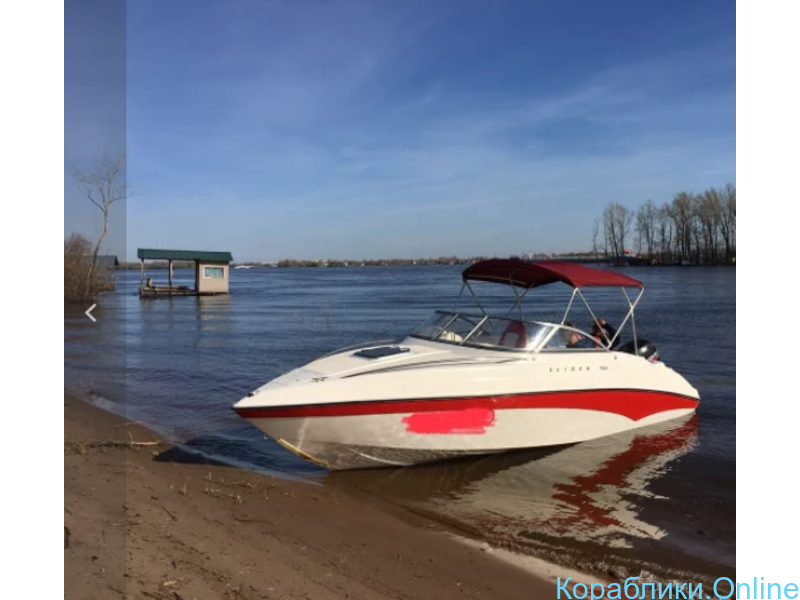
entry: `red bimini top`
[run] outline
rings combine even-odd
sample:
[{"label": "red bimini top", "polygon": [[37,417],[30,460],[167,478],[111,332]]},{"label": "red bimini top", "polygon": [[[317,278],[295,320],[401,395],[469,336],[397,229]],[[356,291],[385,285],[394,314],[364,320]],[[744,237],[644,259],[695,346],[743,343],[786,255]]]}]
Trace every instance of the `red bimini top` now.
[{"label": "red bimini top", "polygon": [[462,276],[463,280],[484,281],[519,286],[525,288],[531,288],[557,282],[563,282],[575,288],[588,287],[632,287],[641,289],[644,285],[639,281],[618,272],[591,268],[580,264],[556,261],[544,261],[530,262],[514,259],[492,259],[473,264],[463,271]]}]

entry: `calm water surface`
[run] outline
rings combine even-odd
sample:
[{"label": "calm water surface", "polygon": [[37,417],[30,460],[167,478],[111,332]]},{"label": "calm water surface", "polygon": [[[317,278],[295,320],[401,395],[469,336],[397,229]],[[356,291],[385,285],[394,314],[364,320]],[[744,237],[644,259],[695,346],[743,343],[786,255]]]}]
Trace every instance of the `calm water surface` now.
[{"label": "calm water surface", "polygon": [[[683,374],[702,394],[698,414],[689,419],[561,449],[528,451],[419,467],[330,474],[292,455],[238,417],[229,406],[255,387],[322,354],[358,342],[402,337],[439,308],[451,308],[460,290],[460,266],[437,267],[258,269],[232,270],[230,296],[140,300],[136,293],[139,272],[121,272],[116,292],[102,299],[92,324],[79,309],[65,314],[65,385],[91,395],[111,409],[145,423],[193,451],[248,468],[335,485],[352,486],[485,536],[488,540],[557,561],[600,570],[611,565],[637,576],[642,569],[659,574],[692,577],[735,573],[735,405],[736,399],[735,270],[723,268],[639,268],[626,271],[645,283],[645,293],[637,309],[637,332],[657,344],[662,360]],[[527,317],[559,320],[569,298],[570,289],[560,285],[527,294]],[[617,325],[625,314],[625,298],[618,289],[588,292],[591,307]],[[485,285],[478,291],[487,306],[505,312],[515,299],[509,287]],[[175,271],[178,283],[193,283],[191,271]],[[588,327],[588,312],[575,312],[577,324]],[[165,271],[152,271],[149,275],[163,280]]]}]

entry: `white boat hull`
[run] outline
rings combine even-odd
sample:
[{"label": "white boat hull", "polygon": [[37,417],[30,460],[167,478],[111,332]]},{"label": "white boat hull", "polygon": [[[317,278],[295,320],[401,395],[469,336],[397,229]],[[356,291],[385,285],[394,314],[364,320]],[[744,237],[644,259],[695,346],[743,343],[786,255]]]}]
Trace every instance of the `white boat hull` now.
[{"label": "white boat hull", "polygon": [[[234,406],[237,413],[282,445],[307,459],[332,470],[411,465],[471,454],[488,454],[516,449],[574,444],[682,417],[694,412],[700,396],[685,379],[663,364],[616,352],[539,353],[535,357],[501,356],[496,352],[463,348],[451,350],[445,345],[406,340],[410,353],[376,362],[353,358],[352,351],[322,359],[271,382]],[[452,356],[443,361],[442,353]]]},{"label": "white boat hull", "polygon": [[495,411],[493,422],[486,429],[467,432],[432,433],[410,430],[408,424],[417,412],[386,415],[268,419],[252,418],[250,422],[286,448],[328,469],[335,470],[397,466],[407,466],[462,456],[497,453],[516,449],[565,445],[586,441],[682,417],[694,412],[693,407],[666,411],[635,421],[623,416],[591,410],[567,409],[512,409]]}]

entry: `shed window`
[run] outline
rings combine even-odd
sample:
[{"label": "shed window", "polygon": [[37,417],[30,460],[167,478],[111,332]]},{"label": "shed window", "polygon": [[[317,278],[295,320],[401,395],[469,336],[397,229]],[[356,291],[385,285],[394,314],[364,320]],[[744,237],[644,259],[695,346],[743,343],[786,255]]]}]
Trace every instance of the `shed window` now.
[{"label": "shed window", "polygon": [[204,279],[224,279],[224,267],[204,266]]}]

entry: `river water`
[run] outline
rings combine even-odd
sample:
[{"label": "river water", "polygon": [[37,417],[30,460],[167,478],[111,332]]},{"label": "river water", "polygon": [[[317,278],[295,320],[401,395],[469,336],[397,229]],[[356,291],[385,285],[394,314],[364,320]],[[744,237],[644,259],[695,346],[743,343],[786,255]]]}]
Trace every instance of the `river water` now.
[{"label": "river water", "polygon": [[[65,309],[65,385],[87,395],[109,409],[144,423],[193,452],[249,469],[331,485],[350,486],[459,527],[491,542],[561,563],[597,571],[639,575],[641,571],[692,581],[726,575],[735,580],[735,485],[736,323],[735,270],[730,268],[627,268],[626,273],[644,282],[645,292],[635,314],[638,334],[655,342],[662,360],[683,374],[701,392],[701,406],[692,418],[556,450],[536,450],[401,469],[329,473],[289,453],[238,417],[230,408],[233,403],[263,383],[322,354],[363,341],[401,338],[439,308],[451,308],[461,288],[460,266],[411,266],[407,267],[287,268],[232,269],[229,296],[138,299],[139,272],[121,271],[116,291],[100,299],[93,324],[80,309]],[[528,293],[525,305],[541,319],[559,319],[569,299],[569,288],[559,285]],[[587,293],[591,307],[617,325],[626,312],[625,297],[616,289]],[[515,299],[506,286],[484,286],[480,291],[484,306],[505,311]],[[192,284],[193,272],[176,270],[176,283]],[[586,327],[588,317],[576,311],[574,320]],[[150,271],[158,283],[167,273]]]}]

